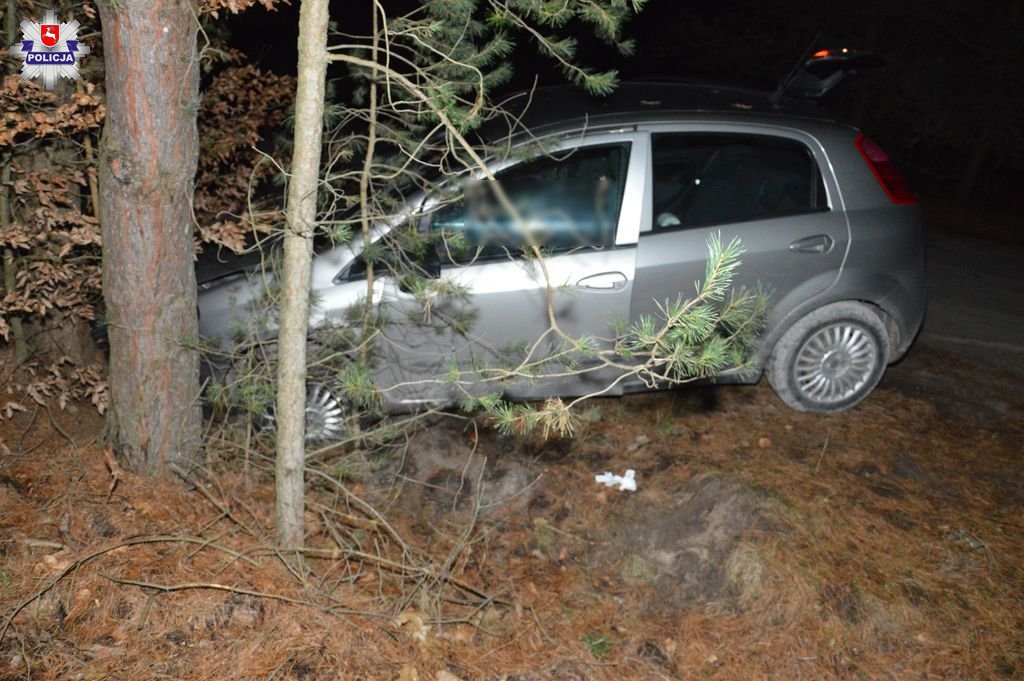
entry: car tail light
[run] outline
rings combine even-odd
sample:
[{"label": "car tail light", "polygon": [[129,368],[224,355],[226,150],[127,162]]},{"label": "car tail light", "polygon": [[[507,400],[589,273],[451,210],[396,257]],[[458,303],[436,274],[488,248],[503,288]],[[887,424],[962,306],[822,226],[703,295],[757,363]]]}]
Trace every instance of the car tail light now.
[{"label": "car tail light", "polygon": [[892,202],[899,204],[912,204],[917,203],[917,199],[902,173],[897,169],[888,156],[876,143],[862,133],[855,139],[855,145],[867,163],[881,186]]}]

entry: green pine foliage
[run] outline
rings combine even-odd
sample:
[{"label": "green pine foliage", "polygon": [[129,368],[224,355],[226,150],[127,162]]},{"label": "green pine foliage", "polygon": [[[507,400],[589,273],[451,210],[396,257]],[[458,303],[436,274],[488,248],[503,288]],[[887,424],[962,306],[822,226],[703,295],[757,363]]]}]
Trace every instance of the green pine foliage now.
[{"label": "green pine foliage", "polygon": [[[723,245],[717,233],[708,239],[708,257],[705,280],[695,283],[696,295],[691,299],[680,298],[658,304],[658,315],[644,316],[631,325],[620,323],[613,328],[617,335],[613,349],[605,355],[595,350],[594,339],[583,339],[565,351],[566,357],[575,352],[601,355],[607,364],[619,368],[619,380],[636,377],[650,387],[672,387],[696,380],[710,379],[728,372],[741,374],[750,370],[749,360],[765,321],[771,294],[764,288],[749,289],[731,286],[745,250],[737,239]],[[503,433],[523,433],[538,430],[546,437],[552,433],[564,437],[572,436],[579,422],[578,407],[585,401],[586,397],[566,403],[561,400],[549,400],[540,406],[495,401],[486,410]]]}]

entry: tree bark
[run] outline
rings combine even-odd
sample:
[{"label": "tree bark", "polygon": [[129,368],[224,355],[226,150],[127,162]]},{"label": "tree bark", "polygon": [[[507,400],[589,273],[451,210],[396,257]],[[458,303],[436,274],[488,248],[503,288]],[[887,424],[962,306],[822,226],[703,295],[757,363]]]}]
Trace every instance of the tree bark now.
[{"label": "tree bark", "polygon": [[[12,219],[8,185],[11,179],[11,154],[4,154],[2,162],[2,169],[0,169],[0,230],[6,229]],[[19,367],[28,360],[29,352],[24,326],[20,314],[7,317],[15,349],[14,360],[15,367]],[[1,294],[12,294],[16,292],[17,262],[17,256],[13,248],[3,248],[1,265],[3,274]]]},{"label": "tree bark", "polygon": [[196,53],[197,0],[101,0],[99,4],[105,57],[107,118],[100,146],[99,186],[103,247],[103,287],[108,319],[110,351],[110,396],[108,432],[116,454],[134,470],[150,474],[165,474],[171,464],[194,461],[200,442],[201,414],[197,394],[199,385],[198,356],[193,346],[197,337],[196,286],[193,262],[193,227],[190,208],[198,152],[197,119],[199,72]]},{"label": "tree bark", "polygon": [[313,236],[316,218],[327,60],[328,0],[303,0],[300,9],[298,47],[298,71],[295,118],[294,153],[288,191],[287,226],[284,237],[277,367],[276,524],[278,542],[282,547],[297,548],[304,544],[304,445],[306,386],[306,349]]}]

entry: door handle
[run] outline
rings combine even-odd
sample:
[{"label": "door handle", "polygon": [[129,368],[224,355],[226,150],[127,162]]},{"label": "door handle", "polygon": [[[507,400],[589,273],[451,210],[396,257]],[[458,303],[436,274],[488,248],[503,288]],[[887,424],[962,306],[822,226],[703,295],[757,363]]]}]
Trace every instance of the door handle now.
[{"label": "door handle", "polygon": [[828,235],[821,234],[800,239],[789,244],[789,250],[796,253],[803,253],[822,254],[830,252],[834,245],[834,240]]},{"label": "door handle", "polygon": [[628,280],[625,274],[620,272],[606,272],[588,276],[581,279],[577,282],[577,286],[585,288],[600,290],[618,290],[624,288]]}]

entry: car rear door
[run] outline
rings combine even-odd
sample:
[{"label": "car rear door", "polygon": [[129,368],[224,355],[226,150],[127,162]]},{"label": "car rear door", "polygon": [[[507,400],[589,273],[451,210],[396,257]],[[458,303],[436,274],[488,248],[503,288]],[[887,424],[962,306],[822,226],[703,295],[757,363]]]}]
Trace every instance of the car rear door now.
[{"label": "car rear door", "polygon": [[[388,400],[405,404],[450,402],[471,395],[499,392],[518,399],[555,395],[568,396],[607,390],[613,375],[596,369],[594,360],[578,353],[562,355],[567,342],[550,328],[549,304],[559,328],[570,338],[609,339],[612,325],[629,317],[647,164],[648,135],[631,132],[610,132],[570,138],[528,161],[504,163],[493,170],[507,195],[523,216],[525,224],[516,224],[503,212],[486,180],[468,188],[463,198],[433,213],[429,229],[440,237],[441,289],[465,291],[465,295],[440,295],[430,301],[429,311],[394,282],[382,284],[382,303],[390,322],[384,329],[383,353],[388,357],[377,380],[390,387]],[[544,253],[543,263],[524,248],[526,231]],[[604,394],[619,392],[617,385]]]},{"label": "car rear door", "polygon": [[631,302],[631,319],[657,314],[657,302],[695,295],[694,283],[704,277],[709,235],[720,232],[724,244],[738,236],[745,250],[734,284],[764,284],[771,292],[770,329],[803,302],[829,288],[838,278],[849,244],[849,231],[845,213],[837,208],[838,190],[829,171],[824,150],[812,136],[795,129],[763,125],[700,124],[651,127],[651,158],[648,220],[641,226],[637,252],[637,267]]}]

